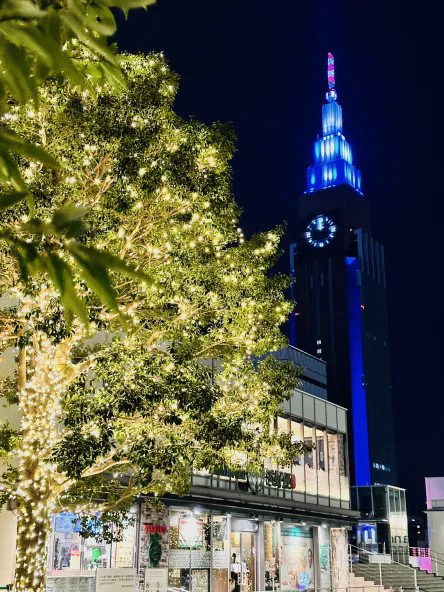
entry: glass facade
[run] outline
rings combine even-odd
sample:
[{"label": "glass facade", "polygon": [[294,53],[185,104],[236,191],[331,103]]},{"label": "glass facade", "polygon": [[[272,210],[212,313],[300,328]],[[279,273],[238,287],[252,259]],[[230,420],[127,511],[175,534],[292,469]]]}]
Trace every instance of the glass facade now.
[{"label": "glass facade", "polygon": [[98,541],[94,538],[84,538],[79,535],[79,524],[76,520],[76,515],[68,512],[52,515],[52,532],[49,543],[48,554],[48,575],[53,576],[69,573],[79,575],[88,575],[95,572],[96,568],[135,568],[135,555],[138,515],[136,505],[133,510],[134,516],[134,524],[129,525],[124,532],[122,541],[117,541],[110,544]]},{"label": "glass facade", "polygon": [[[332,531],[340,530],[346,539],[346,531],[307,518],[307,522],[259,515],[252,512],[232,513],[204,508],[167,506],[162,509],[151,508],[148,503],[142,503],[137,512],[137,521],[127,529],[121,543],[103,544],[93,539],[82,539],[76,527],[75,515],[64,513],[53,516],[53,530],[48,561],[48,592],[60,592],[68,589],[72,592],[93,592],[97,568],[122,568],[139,575],[138,585],[133,589],[139,592],[146,589],[145,583],[155,577],[164,582],[166,592],[255,592],[259,591],[290,592],[331,588],[334,569]],[[343,556],[345,565],[347,571],[347,557]],[[340,572],[344,566],[336,566]]]},{"label": "glass facade", "polygon": [[193,475],[193,485],[219,489],[227,489],[247,492],[254,496],[258,494],[348,509],[350,505],[350,500],[346,432],[346,410],[329,402],[300,391],[295,392],[275,421],[275,427],[279,433],[290,433],[295,441],[300,441],[311,446],[311,450],[300,456],[294,458],[291,466],[279,467],[271,460],[265,463],[263,474],[260,478],[253,479],[244,472],[219,471],[218,474],[212,475],[202,473]]},{"label": "glass facade", "polygon": [[396,561],[403,562],[408,561],[408,526],[406,506],[405,490],[397,487],[385,485],[364,486],[352,487],[352,493],[353,507],[360,512],[363,519],[356,528],[356,545],[372,552],[386,553],[391,554]]},{"label": "glass facade", "polygon": [[285,591],[310,590],[321,587],[330,587],[330,532],[328,526],[311,526],[304,523],[255,517],[251,515],[224,515],[202,510],[197,514],[189,509],[169,508],[169,523],[168,592],[226,592]]}]

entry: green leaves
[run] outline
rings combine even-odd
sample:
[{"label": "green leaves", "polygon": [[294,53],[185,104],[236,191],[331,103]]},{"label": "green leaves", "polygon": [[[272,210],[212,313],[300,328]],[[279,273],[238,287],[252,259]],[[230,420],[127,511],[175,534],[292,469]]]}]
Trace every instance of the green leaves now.
[{"label": "green leaves", "polygon": [[59,168],[59,164],[54,157],[53,157],[40,146],[33,144],[16,134],[10,131],[0,131],[0,144],[2,145],[13,153],[27,157],[31,160],[38,161],[47,166],[55,169]]},{"label": "green leaves", "polygon": [[65,317],[68,327],[71,326],[74,316],[79,317],[83,323],[87,323],[88,319],[87,309],[84,302],[77,295],[72,272],[68,264],[56,254],[51,252],[46,255],[45,261],[46,263],[46,268],[53,282],[60,294],[65,313]]},{"label": "green leaves", "polygon": [[114,6],[120,9],[127,18],[129,10],[137,8],[145,8],[149,5],[155,4],[156,0],[112,0],[107,4],[110,6]]},{"label": "green leaves", "polygon": [[[69,202],[55,211],[50,222],[45,222],[35,217],[21,225],[21,231],[26,233],[30,238],[23,240],[10,230],[0,230],[0,237],[10,245],[11,251],[18,264],[22,280],[26,282],[32,277],[47,274],[58,291],[64,308],[66,324],[70,327],[75,316],[86,323],[89,319],[85,302],[78,294],[78,279],[74,275],[79,274],[88,287],[109,310],[120,313],[117,295],[110,273],[116,272],[151,285],[154,280],[116,256],[93,247],[85,245],[74,240],[82,235],[89,229],[83,218],[85,210]],[[0,210],[14,205],[27,196],[26,191],[0,195]],[[70,256],[75,261],[73,266],[69,261]]]},{"label": "green leaves", "polygon": [[[32,100],[36,109],[39,105],[39,88],[49,76],[66,77],[72,85],[87,90],[94,96],[98,87],[108,86],[114,93],[124,90],[126,83],[113,49],[108,46],[108,37],[115,33],[117,25],[111,8],[119,8],[127,17],[129,9],[146,7],[156,0],[69,0],[50,0],[40,6],[29,0],[4,0],[0,7],[0,114],[9,114],[11,101],[24,104]],[[0,182],[7,187],[6,193],[0,194],[0,211],[15,206],[26,198],[32,220],[21,228],[45,243],[43,250],[31,241],[15,241],[8,232],[0,232],[0,237],[9,242],[25,281],[35,273],[47,273],[59,291],[69,324],[74,314],[86,320],[86,309],[75,293],[72,269],[61,256],[68,241],[82,235],[87,228],[82,218],[83,214],[70,203],[56,211],[50,225],[34,218],[34,199],[28,191],[15,157],[20,156],[54,169],[59,168],[59,162],[40,145],[33,143],[14,133],[3,124],[0,130]],[[69,254],[75,259],[85,281],[108,307],[117,311],[117,302],[108,271],[113,270],[141,278],[140,274],[117,259],[96,251],[69,242]],[[86,61],[77,60],[85,49],[90,59]],[[50,237],[57,237],[59,247]]]},{"label": "green leaves", "polygon": [[12,206],[15,205],[24,199],[30,194],[24,191],[22,192],[12,192],[8,193],[0,194],[0,211],[7,209]]},{"label": "green leaves", "polygon": [[35,3],[29,0],[5,0],[2,4],[0,11],[0,21],[16,19],[24,20],[41,18],[45,16],[45,11],[40,9]]}]

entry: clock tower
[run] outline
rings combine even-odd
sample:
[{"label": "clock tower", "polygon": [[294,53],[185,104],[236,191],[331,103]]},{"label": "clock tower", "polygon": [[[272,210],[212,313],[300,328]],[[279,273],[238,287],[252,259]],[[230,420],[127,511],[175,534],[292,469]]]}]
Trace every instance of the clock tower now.
[{"label": "clock tower", "polygon": [[293,293],[296,305],[291,321],[291,340],[292,344],[327,361],[329,399],[349,409],[350,433],[354,441],[350,444],[352,467],[355,485],[396,484],[396,477],[386,299],[384,248],[372,234],[369,203],[362,190],[361,172],[354,166],[352,148],[343,135],[342,107],[338,104],[335,83],[334,56],[328,53],[328,90],[325,103],[322,107],[322,132],[314,142],[313,163],[307,170],[306,189],[299,202],[299,230],[296,243],[290,246],[291,273],[295,278]]}]

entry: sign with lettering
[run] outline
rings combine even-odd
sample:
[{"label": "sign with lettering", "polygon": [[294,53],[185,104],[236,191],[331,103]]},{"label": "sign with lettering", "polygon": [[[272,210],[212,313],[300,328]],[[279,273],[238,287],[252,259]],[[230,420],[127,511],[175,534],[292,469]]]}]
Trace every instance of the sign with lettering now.
[{"label": "sign with lettering", "polygon": [[265,469],[265,484],[269,486],[276,487],[284,489],[294,489],[296,485],[295,475],[288,473],[275,470]]},{"label": "sign with lettering", "polygon": [[127,568],[116,569],[110,568],[98,568],[96,572],[96,592],[135,592],[136,586],[135,575],[136,577],[136,570]]},{"label": "sign with lettering", "polygon": [[144,592],[167,592],[168,572],[167,568],[145,568]]},{"label": "sign with lettering", "polygon": [[143,525],[144,531],[148,534],[162,534],[166,533],[167,529],[166,525],[153,524],[149,523],[144,523]]}]

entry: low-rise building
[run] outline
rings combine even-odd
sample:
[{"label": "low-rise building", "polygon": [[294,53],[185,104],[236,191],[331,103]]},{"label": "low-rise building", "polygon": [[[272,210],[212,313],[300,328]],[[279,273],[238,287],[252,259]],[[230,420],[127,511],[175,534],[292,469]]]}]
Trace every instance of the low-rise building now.
[{"label": "low-rise building", "polygon": [[290,467],[278,467],[270,458],[260,476],[220,469],[217,474],[199,473],[193,475],[190,493],[185,497],[167,496],[162,501],[164,506],[154,509],[144,497],[133,502],[134,523],[127,528],[122,541],[110,544],[81,537],[73,514],[65,513],[53,516],[48,558],[48,590],[94,591],[101,570],[117,569],[136,574],[136,591],[149,590],[152,584],[160,592],[226,592],[288,591],[324,588],[346,588],[348,584],[348,532],[357,521],[358,513],[351,510],[347,432],[347,410],[326,400],[326,366],[324,362],[295,348],[286,348],[276,354],[279,359],[290,359],[302,368],[301,383],[283,407],[274,424],[280,431],[291,433],[295,439],[315,445],[311,451],[294,459]]}]

